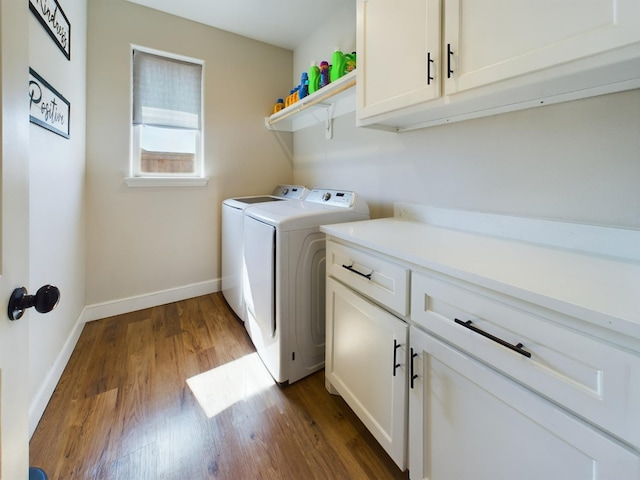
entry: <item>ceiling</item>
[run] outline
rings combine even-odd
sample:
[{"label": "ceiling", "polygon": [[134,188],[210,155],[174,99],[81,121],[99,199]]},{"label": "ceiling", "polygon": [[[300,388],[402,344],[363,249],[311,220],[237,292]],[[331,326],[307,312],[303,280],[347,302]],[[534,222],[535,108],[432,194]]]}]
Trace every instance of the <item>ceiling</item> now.
[{"label": "ceiling", "polygon": [[309,33],[315,31],[317,26],[323,23],[338,7],[346,2],[355,4],[355,0],[178,0],[128,0],[128,1],[251,38],[288,49],[293,50],[302,42]]}]

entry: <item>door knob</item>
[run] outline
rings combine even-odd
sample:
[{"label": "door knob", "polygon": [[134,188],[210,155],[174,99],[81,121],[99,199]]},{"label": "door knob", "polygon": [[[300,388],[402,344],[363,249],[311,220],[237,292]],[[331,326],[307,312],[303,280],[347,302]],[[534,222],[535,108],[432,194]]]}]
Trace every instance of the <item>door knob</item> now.
[{"label": "door knob", "polygon": [[9,300],[8,309],[8,315],[10,320],[17,320],[21,318],[27,308],[35,307],[36,311],[40,313],[48,313],[56,307],[60,298],[60,292],[57,287],[50,285],[45,285],[39,289],[35,295],[28,295],[27,289],[23,287],[16,288],[12,293]]}]

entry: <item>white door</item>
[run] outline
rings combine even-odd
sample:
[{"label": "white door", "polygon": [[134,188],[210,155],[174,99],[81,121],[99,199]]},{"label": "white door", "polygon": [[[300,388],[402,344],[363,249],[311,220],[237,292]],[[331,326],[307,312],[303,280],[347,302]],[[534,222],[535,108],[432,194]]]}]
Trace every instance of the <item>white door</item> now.
[{"label": "white door", "polygon": [[8,480],[26,479],[28,475],[28,353],[28,314],[18,321],[9,321],[7,311],[8,298],[15,287],[28,286],[28,185],[29,181],[28,156],[28,105],[27,98],[28,74],[28,8],[26,2],[11,0],[0,0],[0,171],[1,175],[0,196],[0,304],[0,478]]}]

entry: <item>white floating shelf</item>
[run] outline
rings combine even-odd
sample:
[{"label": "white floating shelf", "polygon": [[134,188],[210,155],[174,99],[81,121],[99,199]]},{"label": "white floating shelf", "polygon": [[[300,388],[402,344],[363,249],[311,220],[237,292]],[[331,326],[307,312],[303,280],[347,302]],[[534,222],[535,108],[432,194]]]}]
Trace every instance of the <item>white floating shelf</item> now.
[{"label": "white floating shelf", "polygon": [[265,126],[269,129],[273,130],[293,132],[318,123],[325,123],[326,138],[330,139],[332,135],[332,124],[333,119],[351,112],[355,111],[355,98],[356,72],[352,71],[339,79],[265,119]]}]

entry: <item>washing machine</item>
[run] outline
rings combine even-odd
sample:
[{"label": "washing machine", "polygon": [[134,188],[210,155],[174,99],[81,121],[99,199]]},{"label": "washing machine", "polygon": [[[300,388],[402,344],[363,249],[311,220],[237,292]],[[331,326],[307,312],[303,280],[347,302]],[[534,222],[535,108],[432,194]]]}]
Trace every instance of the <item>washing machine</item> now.
[{"label": "washing machine", "polygon": [[247,280],[244,291],[246,310],[245,326],[258,354],[277,383],[292,383],[324,367],[325,347],[325,282],[326,258],[325,235],[318,229],[321,225],[369,219],[369,209],[365,201],[351,191],[328,189],[312,189],[303,200],[261,204],[246,210],[244,217],[244,251]]},{"label": "washing machine", "polygon": [[222,204],[222,234],[221,257],[221,285],[224,298],[240,320],[245,321],[246,315],[243,292],[244,276],[243,241],[243,222],[244,212],[248,207],[259,204],[287,200],[302,200],[309,191],[306,187],[297,185],[277,185],[270,195],[237,197],[224,200]]}]

